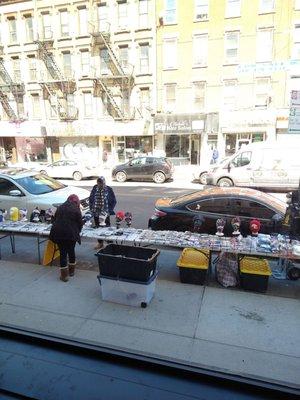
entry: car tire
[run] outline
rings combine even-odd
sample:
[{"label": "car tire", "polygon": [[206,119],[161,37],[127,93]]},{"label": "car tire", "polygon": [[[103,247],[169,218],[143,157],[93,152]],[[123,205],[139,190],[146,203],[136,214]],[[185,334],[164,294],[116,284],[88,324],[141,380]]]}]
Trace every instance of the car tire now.
[{"label": "car tire", "polygon": [[207,172],[202,172],[199,176],[199,180],[200,184],[205,185],[207,184]]},{"label": "car tire", "polygon": [[163,172],[159,171],[157,172],[155,172],[153,176],[153,181],[158,184],[160,183],[164,183],[166,179],[165,174]]},{"label": "car tire", "polygon": [[300,275],[300,270],[298,268],[294,267],[291,267],[287,269],[287,277],[291,280],[295,281],[299,279]]},{"label": "car tire", "polygon": [[115,177],[116,177],[117,182],[122,183],[126,181],[127,177],[125,172],[124,171],[121,171],[117,172]]},{"label": "car tire", "polygon": [[80,181],[82,178],[82,173],[78,171],[75,171],[73,174],[73,179],[76,181]]},{"label": "car tire", "polygon": [[40,173],[46,175],[48,175],[46,171],[45,170],[41,170]]},{"label": "car tire", "polygon": [[234,186],[233,181],[229,178],[224,178],[226,177],[219,179],[217,184],[218,184],[219,187],[230,187]]}]

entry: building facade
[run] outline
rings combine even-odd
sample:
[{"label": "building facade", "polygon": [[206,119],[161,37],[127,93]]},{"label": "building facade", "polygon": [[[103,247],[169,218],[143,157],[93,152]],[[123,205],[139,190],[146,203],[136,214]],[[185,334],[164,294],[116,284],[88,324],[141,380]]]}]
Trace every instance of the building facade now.
[{"label": "building facade", "polygon": [[1,32],[0,63],[0,98],[1,102],[0,145],[2,156],[17,161],[50,161],[62,158],[78,158],[100,162],[104,161],[113,164],[139,152],[148,153],[153,151],[153,133],[151,114],[154,108],[156,91],[155,86],[155,2],[151,0],[103,1],[55,1],[37,0],[33,1],[2,1],[0,5]]}]

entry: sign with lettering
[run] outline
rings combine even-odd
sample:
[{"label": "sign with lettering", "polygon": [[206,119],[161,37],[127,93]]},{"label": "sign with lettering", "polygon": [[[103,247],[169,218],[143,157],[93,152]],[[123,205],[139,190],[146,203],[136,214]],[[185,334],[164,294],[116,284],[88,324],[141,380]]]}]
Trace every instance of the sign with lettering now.
[{"label": "sign with lettering", "polygon": [[170,134],[177,133],[175,134],[201,133],[204,131],[205,123],[205,115],[199,114],[194,115],[192,114],[163,114],[159,115],[156,115],[154,119],[154,129],[155,133],[161,133]]},{"label": "sign with lettering", "polygon": [[300,133],[300,91],[296,91],[295,90],[291,91],[291,98],[289,118],[289,122],[288,133],[295,134]]}]

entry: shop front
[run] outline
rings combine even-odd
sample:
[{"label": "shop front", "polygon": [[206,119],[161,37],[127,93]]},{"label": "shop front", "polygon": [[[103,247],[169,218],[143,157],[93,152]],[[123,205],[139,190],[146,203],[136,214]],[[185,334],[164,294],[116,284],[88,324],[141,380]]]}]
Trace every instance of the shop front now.
[{"label": "shop front", "polygon": [[206,116],[205,114],[160,114],[155,116],[154,121],[155,145],[155,150],[163,150],[166,157],[170,158],[174,165],[196,164],[195,165],[200,164],[201,136],[204,132]]}]

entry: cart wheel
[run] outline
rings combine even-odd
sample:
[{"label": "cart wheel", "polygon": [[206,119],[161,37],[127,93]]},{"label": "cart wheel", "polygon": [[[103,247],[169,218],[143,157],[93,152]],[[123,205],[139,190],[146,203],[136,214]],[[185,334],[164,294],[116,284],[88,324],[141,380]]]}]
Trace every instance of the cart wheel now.
[{"label": "cart wheel", "polygon": [[147,307],[147,303],[146,302],[142,302],[141,305],[142,308],[146,308]]},{"label": "cart wheel", "polygon": [[289,267],[287,271],[287,275],[290,280],[298,280],[300,276],[300,270],[298,268],[294,267]]}]

